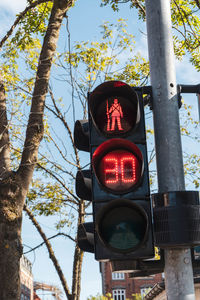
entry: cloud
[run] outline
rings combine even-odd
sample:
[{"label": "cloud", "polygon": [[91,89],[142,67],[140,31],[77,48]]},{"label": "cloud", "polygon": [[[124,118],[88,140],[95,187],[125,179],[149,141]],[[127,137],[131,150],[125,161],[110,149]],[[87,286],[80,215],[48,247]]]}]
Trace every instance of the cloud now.
[{"label": "cloud", "polygon": [[185,57],[180,61],[176,60],[176,71],[177,77],[179,81],[178,83],[187,84],[198,84],[199,82],[199,74],[195,68],[191,63],[189,60],[189,57]]},{"label": "cloud", "polygon": [[23,11],[26,6],[27,1],[25,0],[0,0],[0,37],[2,38],[9,29],[10,27],[13,23],[15,19],[15,15],[20,12]]},{"label": "cloud", "polygon": [[147,37],[144,32],[142,32],[140,37],[136,42],[136,47],[137,53],[138,51],[141,55],[143,57],[147,60],[149,59],[148,56],[148,48]]},{"label": "cloud", "polygon": [[7,10],[5,11],[9,14],[14,14],[18,13],[23,10],[26,6],[26,0],[1,0],[0,3],[0,9]]}]

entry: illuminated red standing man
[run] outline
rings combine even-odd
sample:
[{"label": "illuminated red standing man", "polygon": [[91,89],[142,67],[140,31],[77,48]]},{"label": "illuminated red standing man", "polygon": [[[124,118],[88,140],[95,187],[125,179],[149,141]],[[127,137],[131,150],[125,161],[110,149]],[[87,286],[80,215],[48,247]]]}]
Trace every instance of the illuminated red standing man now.
[{"label": "illuminated red standing man", "polygon": [[[118,99],[114,99],[114,103],[113,103],[108,112],[108,107],[107,109],[108,121],[107,126],[108,124],[107,129],[109,131],[114,131],[115,129],[116,124],[117,122],[118,130],[123,130],[123,129],[121,125],[121,118],[123,118],[123,114],[122,109],[120,103],[118,103]],[[110,128],[110,119],[109,114],[111,114],[112,121],[111,128],[110,130],[109,126]]]}]

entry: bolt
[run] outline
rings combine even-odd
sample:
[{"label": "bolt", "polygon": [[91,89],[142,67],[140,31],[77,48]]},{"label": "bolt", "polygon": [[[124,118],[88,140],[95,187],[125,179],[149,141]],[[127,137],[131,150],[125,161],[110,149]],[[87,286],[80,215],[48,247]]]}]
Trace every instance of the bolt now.
[{"label": "bolt", "polygon": [[185,257],[184,259],[184,263],[187,264],[189,264],[189,258]]}]

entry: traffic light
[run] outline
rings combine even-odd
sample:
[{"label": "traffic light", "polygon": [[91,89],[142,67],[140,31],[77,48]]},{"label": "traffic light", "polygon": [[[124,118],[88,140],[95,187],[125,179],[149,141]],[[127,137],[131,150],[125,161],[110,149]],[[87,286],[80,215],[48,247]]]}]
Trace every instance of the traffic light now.
[{"label": "traffic light", "polygon": [[91,194],[93,209],[94,243],[95,253],[95,258],[100,261],[105,260],[128,260],[149,258],[154,256],[154,251],[152,231],[152,215],[151,210],[146,139],[142,88],[132,88],[127,84],[120,81],[109,81],[103,83],[95,88],[93,92],[88,95],[89,123],[89,147],[91,158]]}]

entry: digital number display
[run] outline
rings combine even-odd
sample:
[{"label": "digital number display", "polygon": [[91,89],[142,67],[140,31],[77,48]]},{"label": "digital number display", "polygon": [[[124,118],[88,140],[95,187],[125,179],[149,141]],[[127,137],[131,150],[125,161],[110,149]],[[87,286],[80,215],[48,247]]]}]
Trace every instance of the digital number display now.
[{"label": "digital number display", "polygon": [[115,150],[106,154],[101,160],[99,164],[99,177],[102,184],[106,187],[114,191],[122,192],[128,190],[137,184],[141,176],[141,163],[139,159],[132,153],[128,151],[124,150]]}]

